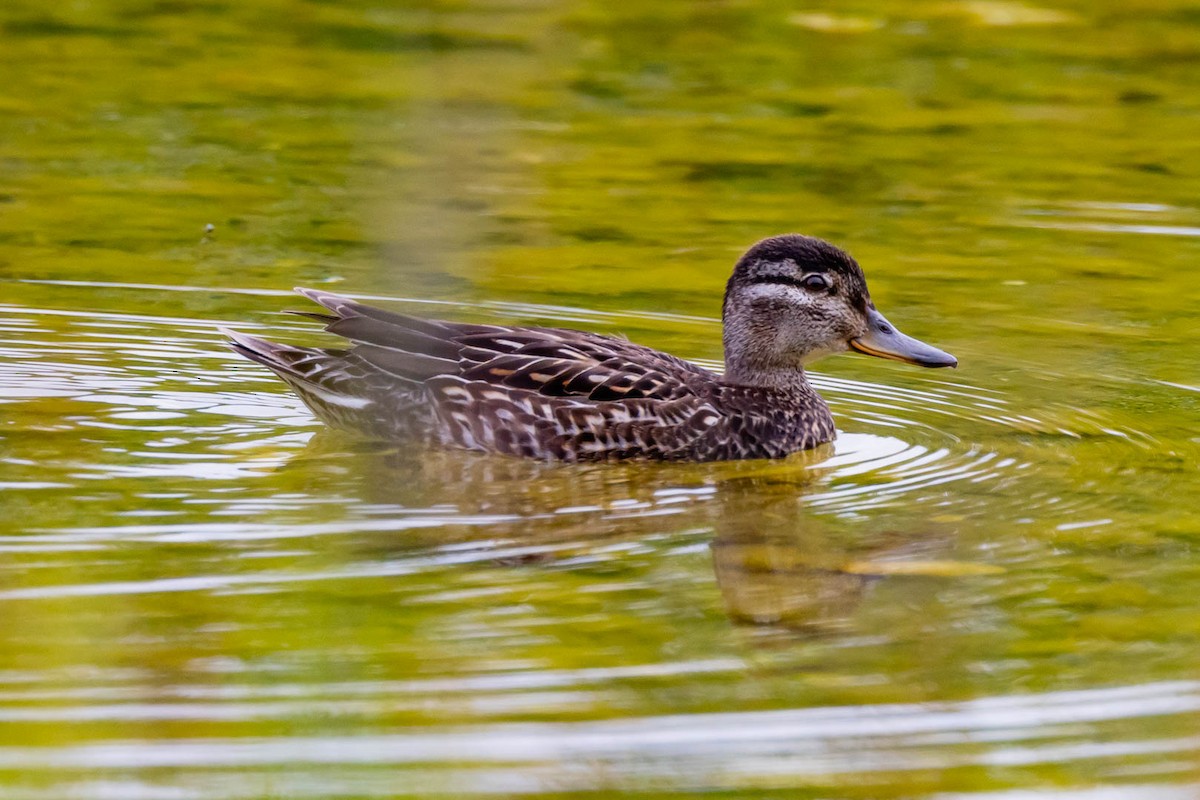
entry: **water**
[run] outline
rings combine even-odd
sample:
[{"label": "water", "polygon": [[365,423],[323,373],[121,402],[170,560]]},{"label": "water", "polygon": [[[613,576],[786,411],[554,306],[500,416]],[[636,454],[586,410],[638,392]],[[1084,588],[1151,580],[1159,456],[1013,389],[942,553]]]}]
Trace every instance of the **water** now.
[{"label": "water", "polygon": [[[530,3],[92,2],[53,7],[17,0],[0,9],[0,427],[0,795],[20,799],[519,796],[1032,799],[1187,798],[1200,791],[1199,561],[1196,298],[1199,16],[1185,4],[860,3],[855,5]],[[793,229],[832,238],[860,258],[880,308],[903,329],[960,357],[959,371],[928,372],[856,356],[823,361],[816,379],[842,431],[836,445],[776,463],[557,466],[359,443],[324,432],[280,383],[223,347],[217,325],[317,342],[310,323],[274,312],[304,306],[289,287],[310,284],[449,319],[561,324],[615,333],[712,365],[720,358],[719,295],[734,258],[756,238]]]}]

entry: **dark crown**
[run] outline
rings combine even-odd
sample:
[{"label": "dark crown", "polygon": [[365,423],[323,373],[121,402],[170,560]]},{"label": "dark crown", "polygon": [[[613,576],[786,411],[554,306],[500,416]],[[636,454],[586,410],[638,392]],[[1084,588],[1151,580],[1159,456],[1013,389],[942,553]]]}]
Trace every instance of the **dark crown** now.
[{"label": "dark crown", "polygon": [[865,279],[860,266],[849,254],[823,239],[796,234],[786,234],[765,239],[752,246],[738,261],[726,287],[725,300],[727,304],[732,289],[736,286],[754,282],[760,274],[778,274],[779,265],[792,262],[801,273],[817,272],[833,273],[843,277],[843,284],[852,304],[856,306],[865,306],[868,296]]}]

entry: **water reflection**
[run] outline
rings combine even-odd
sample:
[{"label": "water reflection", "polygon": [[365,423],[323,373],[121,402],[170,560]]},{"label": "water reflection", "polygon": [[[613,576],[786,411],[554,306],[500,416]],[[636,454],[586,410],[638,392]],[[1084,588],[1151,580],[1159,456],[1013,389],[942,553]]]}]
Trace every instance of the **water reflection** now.
[{"label": "water reflection", "polygon": [[802,634],[824,634],[844,630],[868,587],[872,577],[845,571],[838,567],[817,567],[806,564],[809,555],[792,542],[729,542],[717,537],[713,544],[715,574],[723,596],[727,612],[734,621],[759,625],[770,625]]},{"label": "water reflection", "polygon": [[[921,4],[665,3],[96,2],[0,4],[0,283],[0,794],[7,800],[177,800],[490,795],[950,798],[1103,800],[1194,797],[1198,791],[1197,578],[1197,438],[1195,80],[1200,17],[1189,3],[934,2]],[[765,234],[799,229],[852,244],[892,313],[955,346],[963,371],[938,378],[840,359],[815,376],[843,434],[820,463],[559,469],[452,454],[398,454],[312,437],[319,427],[278,384],[223,349],[213,320],[255,320],[301,343],[316,339],[305,324],[271,315],[292,284],[321,285],[434,316],[572,326],[617,333],[690,358],[719,354],[718,301],[735,250]]]},{"label": "water reflection", "polygon": [[[493,562],[512,566],[573,564],[630,555],[663,537],[693,530],[692,541],[711,549],[713,570],[730,620],[802,635],[829,635],[844,629],[873,582],[896,574],[950,577],[988,572],[988,567],[937,560],[936,555],[949,548],[953,531],[931,523],[917,530],[864,531],[860,525],[852,535],[832,517],[807,508],[809,495],[818,494],[837,469],[854,461],[831,445],[777,462],[686,465],[625,464],[568,466],[450,451],[411,451],[381,444],[359,443],[349,450],[346,437],[328,432],[316,436],[296,463],[340,473],[353,472],[348,484],[361,488],[364,507],[399,508],[425,514],[438,524],[410,527],[403,541],[390,545],[375,539],[368,547],[371,558],[386,559],[393,547],[408,553],[416,546],[461,554],[473,549],[481,559],[494,552]],[[421,508],[435,497],[438,505]]]},{"label": "water reflection", "polygon": [[[1072,696],[1004,697],[1018,657],[1000,658],[984,625],[1006,630],[1037,625],[1049,580],[1039,574],[989,576],[1016,563],[1045,561],[1046,550],[1012,535],[977,546],[980,520],[1052,519],[1055,535],[1095,543],[1123,534],[1122,516],[1047,467],[1053,454],[1069,465],[1082,447],[1107,463],[1137,465],[1154,442],[1126,418],[1053,401],[1018,405],[1004,392],[937,380],[896,386],[816,375],[843,429],[835,445],[782,461],[700,465],[560,465],[359,442],[319,429],[285,392],[241,369],[205,324],[136,315],[97,320],[29,305],[0,316],[0,331],[18,357],[0,367],[0,391],[23,426],[3,439],[9,507],[22,514],[50,492],[67,488],[88,504],[56,505],[0,539],[8,560],[0,600],[11,613],[10,652],[27,653],[30,638],[70,666],[0,672],[14,709],[0,725],[109,726],[95,736],[34,753],[0,741],[0,770],[31,764],[114,776],[162,762],[207,773],[247,769],[263,776],[299,759],[309,771],[294,795],[321,796],[321,764],[334,765],[343,787],[348,766],[404,765],[416,783],[476,789],[494,779],[536,794],[549,786],[635,785],[649,780],[688,786],[679,765],[706,785],[736,787],[820,773],[834,786],[851,769],[895,777],[909,769],[972,769],[1000,760],[1029,764],[1103,758],[1086,743],[1095,727],[1157,768],[1156,754],[1190,749],[1187,724],[1166,715],[1176,732],[1153,740],[1129,725],[1145,708],[1190,708],[1191,686],[1164,688],[1152,704],[1129,685]],[[943,696],[958,675],[972,676],[968,696],[986,696],[939,716],[910,701],[932,682]],[[547,743],[564,738],[608,777],[557,760]],[[203,725],[196,737],[153,746],[159,725]],[[695,725],[735,726],[748,732],[733,744],[717,728],[702,738],[680,736]],[[610,738],[670,743],[650,759]],[[469,771],[454,760],[464,744],[488,756]],[[329,721],[334,734],[299,731],[314,715]],[[79,629],[67,639],[58,627],[67,606]],[[757,693],[787,702],[744,712]],[[528,309],[528,314],[588,316],[587,310]],[[370,748],[337,748],[342,729]],[[522,749],[507,756],[498,743],[522,738]],[[535,776],[523,764],[533,751],[543,754]],[[1106,718],[1089,716],[1097,703],[1109,704]],[[169,637],[146,630],[168,620]],[[994,714],[987,701],[1017,710]]]},{"label": "water reflection", "polygon": [[[852,778],[860,784],[907,781],[920,785],[931,770],[955,770],[982,777],[998,769],[1043,768],[1117,759],[1142,780],[1154,776],[1154,758],[1185,757],[1200,745],[1200,738],[1177,726],[1181,715],[1200,709],[1200,684],[1180,681],[1070,692],[1048,692],[939,704],[905,704],[692,715],[661,715],[567,723],[489,723],[466,728],[438,727],[415,735],[401,732],[343,737],[312,735],[278,738],[137,741],[69,745],[56,748],[0,746],[0,772],[34,767],[53,770],[63,778],[121,777],[128,771],[157,770],[165,783],[129,782],[149,791],[115,796],[188,797],[190,793],[162,793],[162,787],[198,781],[230,798],[262,797],[254,782],[285,788],[288,797],[324,797],[350,779],[358,797],[393,797],[397,779],[413,790],[437,793],[511,793],[554,796],[563,791],[636,790],[650,782],[663,791],[738,789],[746,784],[782,788],[798,783],[825,785]],[[1162,737],[1144,742],[1089,740],[1090,731],[1119,732],[1124,721],[1149,718],[1164,722],[1168,729]],[[1138,792],[1123,797],[1177,797],[1175,793]],[[1184,762],[1175,764],[1175,778],[1190,774]],[[391,767],[385,780],[372,769]],[[40,798],[57,796],[36,791],[24,796]],[[82,796],[113,797],[98,791]]]},{"label": "water reflection", "polygon": [[751,477],[727,479],[717,487],[714,535],[711,545],[715,573],[729,618],[737,622],[776,626],[796,632],[827,633],[843,629],[867,589],[871,577],[845,571],[845,566],[852,560],[851,545],[804,509],[804,490],[813,480],[794,482]]}]

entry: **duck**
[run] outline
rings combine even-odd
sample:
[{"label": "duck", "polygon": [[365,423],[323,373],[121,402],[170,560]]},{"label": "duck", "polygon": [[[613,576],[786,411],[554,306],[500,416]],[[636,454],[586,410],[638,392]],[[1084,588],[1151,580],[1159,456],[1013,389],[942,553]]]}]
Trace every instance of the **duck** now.
[{"label": "duck", "polygon": [[369,438],[561,462],[625,460],[692,461],[780,458],[833,441],[837,431],[828,405],[810,383],[806,368],[820,358],[849,351],[931,368],[957,367],[956,357],[901,332],[874,307],[861,266],[846,252],[823,239],[787,233],[757,242],[737,261],[724,292],[722,314],[725,369],[723,374],[623,338],[570,329],[453,322],[412,317],[321,290],[300,288],[295,291],[322,307],[322,312],[294,312],[324,324],[324,330],[347,340],[348,346],[334,349],[292,346],[222,328],[233,351],[273,371],[327,425]]}]

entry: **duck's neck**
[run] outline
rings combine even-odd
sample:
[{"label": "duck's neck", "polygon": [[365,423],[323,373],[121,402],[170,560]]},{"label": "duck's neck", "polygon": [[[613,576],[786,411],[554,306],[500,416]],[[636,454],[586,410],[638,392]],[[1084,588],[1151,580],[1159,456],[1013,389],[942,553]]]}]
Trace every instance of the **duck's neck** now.
[{"label": "duck's neck", "polygon": [[724,381],[735,385],[761,387],[790,392],[808,392],[812,390],[803,367],[793,365],[779,366],[753,362],[727,350],[726,355]]},{"label": "duck's neck", "polygon": [[727,296],[723,312],[723,340],[727,383],[787,391],[811,391],[804,369],[790,350],[778,326],[752,308],[740,305]]}]

